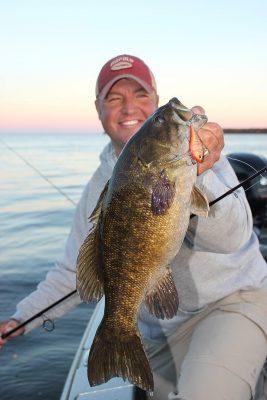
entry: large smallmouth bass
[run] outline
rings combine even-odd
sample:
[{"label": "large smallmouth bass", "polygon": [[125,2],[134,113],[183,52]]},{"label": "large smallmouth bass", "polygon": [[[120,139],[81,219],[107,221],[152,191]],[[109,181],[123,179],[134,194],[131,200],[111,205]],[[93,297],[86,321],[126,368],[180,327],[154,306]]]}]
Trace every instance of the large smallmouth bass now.
[{"label": "large smallmouth bass", "polygon": [[207,199],[195,185],[197,174],[197,165],[195,160],[201,161],[204,150],[195,132],[207,121],[204,116],[194,115],[174,97],[148,118],[140,129],[128,142],[121,153],[116,164],[111,178],[106,185],[90,218],[93,226],[89,234],[80,249],[77,262],[77,289],[82,300],[87,302],[100,299],[105,294],[105,307],[104,316],[95,336],[89,355],[88,366],[88,379],[92,386],[104,383],[116,375],[126,379],[145,390],[153,391],[153,376],[142,343],[137,325],[139,307],[144,301],[149,312],[159,318],[171,318],[177,313],[179,301],[178,296],[169,265],[180,249],[189,224],[190,213],[206,216],[209,210]]}]

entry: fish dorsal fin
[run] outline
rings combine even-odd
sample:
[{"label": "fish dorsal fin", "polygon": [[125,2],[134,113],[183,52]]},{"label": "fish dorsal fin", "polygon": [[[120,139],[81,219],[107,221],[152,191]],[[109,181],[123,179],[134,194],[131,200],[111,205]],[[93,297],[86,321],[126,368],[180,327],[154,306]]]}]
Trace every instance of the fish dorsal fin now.
[{"label": "fish dorsal fin", "polygon": [[99,218],[101,211],[103,200],[108,189],[108,183],[107,183],[98,200],[97,204],[90,217],[90,221],[94,224],[92,228],[84,242],[80,248],[77,260],[76,282],[77,290],[82,300],[86,302],[89,302],[93,300],[98,300],[104,295],[103,282],[103,276],[101,266],[101,246],[99,230]]},{"label": "fish dorsal fin", "polygon": [[174,317],[178,311],[179,301],[177,290],[172,276],[171,271],[169,265],[159,271],[160,276],[155,276],[156,283],[146,292],[144,301],[147,308],[150,313],[161,319],[165,318],[170,319]]},{"label": "fish dorsal fin", "polygon": [[209,204],[208,200],[206,196],[200,189],[195,186],[194,185],[191,195],[191,213],[192,213],[199,216],[206,217],[208,216],[209,208]]}]

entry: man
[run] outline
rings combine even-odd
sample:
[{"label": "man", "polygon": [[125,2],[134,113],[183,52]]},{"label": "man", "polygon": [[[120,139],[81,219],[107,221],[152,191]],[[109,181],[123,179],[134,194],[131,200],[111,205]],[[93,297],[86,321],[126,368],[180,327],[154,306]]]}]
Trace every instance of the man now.
[{"label": "man", "polygon": [[[199,218],[191,221],[183,246],[172,263],[172,269],[180,300],[180,306],[177,316],[170,320],[156,320],[142,305],[140,311],[139,326],[154,375],[155,385],[154,399],[176,399],[193,400],[222,399],[249,400],[254,394],[255,386],[267,353],[266,333],[267,329],[267,267],[259,251],[258,241],[252,230],[252,216],[242,188],[226,198],[212,208],[207,219]],[[38,286],[37,290],[19,303],[16,312],[9,321],[4,321],[0,326],[0,333],[6,331],[76,288],[75,268],[79,249],[89,231],[88,219],[106,182],[110,177],[117,158],[126,143],[158,106],[158,97],[154,77],[144,62],[136,57],[121,55],[107,62],[100,72],[96,87],[96,108],[101,122],[111,141],[101,154],[101,164],[87,185],[77,208],[72,229],[68,240],[64,257]],[[219,125],[209,122],[199,131],[199,135],[208,150],[204,162],[198,166],[198,185],[202,186],[211,201],[236,184],[237,180],[227,161],[220,155],[223,145],[223,134]],[[74,295],[61,306],[45,314],[51,319],[58,318],[80,302],[78,295]],[[25,333],[42,324],[42,318],[38,318],[17,334]],[[198,114],[203,111],[199,106],[192,110]],[[0,339],[0,346],[7,341]]]}]

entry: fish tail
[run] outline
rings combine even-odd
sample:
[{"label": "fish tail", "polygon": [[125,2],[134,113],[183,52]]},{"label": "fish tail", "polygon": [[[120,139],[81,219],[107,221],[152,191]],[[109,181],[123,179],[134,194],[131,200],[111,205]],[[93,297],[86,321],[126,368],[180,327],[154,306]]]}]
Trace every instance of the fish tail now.
[{"label": "fish tail", "polygon": [[153,376],[140,337],[136,331],[131,337],[114,338],[107,340],[107,334],[106,334],[102,324],[101,324],[94,339],[90,352],[88,362],[88,379],[91,386],[99,385],[114,377],[121,377],[125,380],[127,379],[132,383],[145,390],[153,392]]}]

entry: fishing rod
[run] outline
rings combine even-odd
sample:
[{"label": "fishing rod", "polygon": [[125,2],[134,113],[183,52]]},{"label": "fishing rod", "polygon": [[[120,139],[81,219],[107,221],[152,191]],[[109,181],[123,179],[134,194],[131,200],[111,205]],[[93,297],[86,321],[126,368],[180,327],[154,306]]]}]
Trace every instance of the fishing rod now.
[{"label": "fishing rod", "polygon": [[[77,204],[61,189],[56,185],[39,170],[12,147],[5,142],[1,137],[0,140],[5,147],[13,153],[19,158],[28,166],[32,169],[42,178],[50,185],[55,189],[69,201],[72,205],[76,206]],[[23,327],[28,324],[35,319],[43,315],[47,311],[54,307],[65,300],[70,297],[78,291],[76,290],[75,290],[65,296],[54,303],[33,316],[15,328],[10,331],[5,333],[0,336],[3,340],[19,329]],[[50,321],[48,318],[46,321],[45,319],[43,326],[45,327],[45,322]],[[49,329],[46,328],[48,331]]]},{"label": "fishing rod", "polygon": [[75,206],[77,205],[70,197],[57,186],[48,178],[38,169],[27,160],[19,153],[13,148],[9,145],[1,138],[0,139],[0,140],[8,150],[9,150],[13,153],[19,158],[27,165],[31,168],[40,176],[54,188],[70,202]]},{"label": "fishing rod", "polygon": [[215,204],[219,201],[221,200],[232,193],[236,190],[245,185],[246,183],[260,175],[265,173],[267,170],[267,166],[265,166],[254,174],[250,176],[246,179],[237,185],[226,192],[225,193],[209,203],[209,205],[210,207]]},{"label": "fishing rod", "polygon": [[[46,312],[74,294],[77,293],[77,289],[70,293],[49,306],[36,314],[29,319],[19,325],[8,332],[7,332],[1,335],[2,339],[4,339],[8,337],[14,333],[18,330],[26,325],[35,319],[41,316]],[[246,179],[217,198],[209,203],[210,208],[212,206],[224,198],[232,193],[239,188],[245,185],[249,181],[254,179],[258,176],[264,173],[266,173],[267,169],[267,165],[260,170]],[[192,214],[189,218],[193,218],[196,215]]]},{"label": "fishing rod", "polygon": [[[58,300],[49,306],[37,313],[27,320],[20,324],[16,327],[9,331],[3,334],[2,334],[1,338],[4,339],[11,335],[11,334],[15,332],[21,328],[28,324],[32,321],[41,316],[47,311],[59,304],[63,301],[70,297],[78,291],[76,290],[73,291]],[[43,322],[50,321],[49,319],[45,321]]]}]

